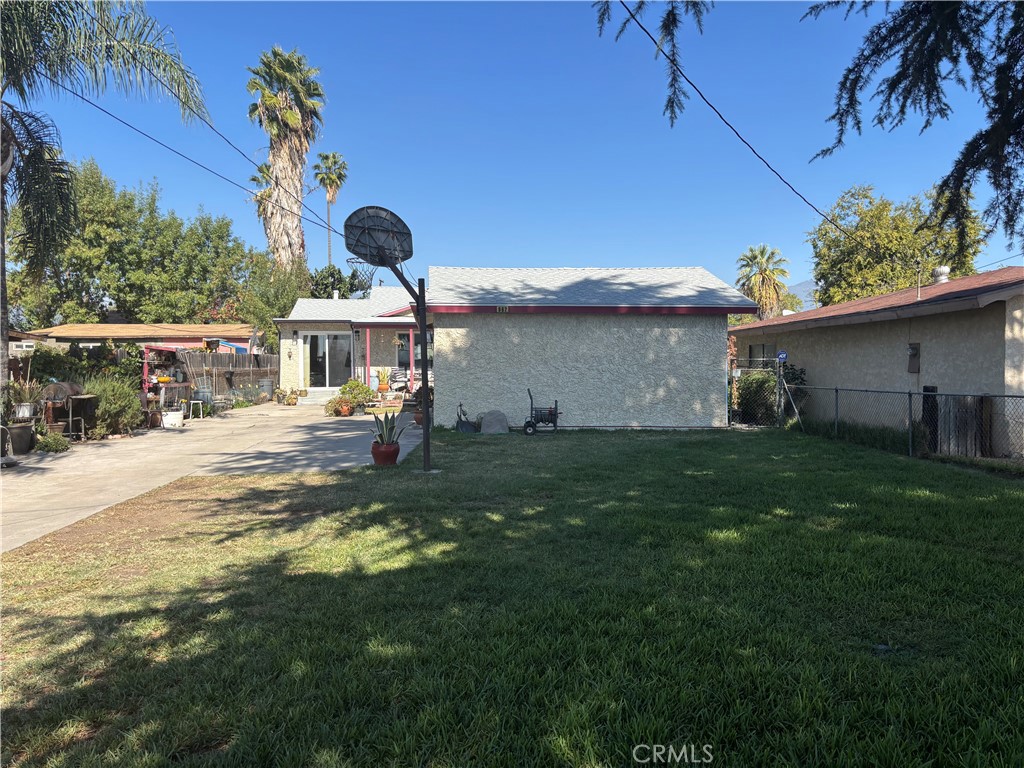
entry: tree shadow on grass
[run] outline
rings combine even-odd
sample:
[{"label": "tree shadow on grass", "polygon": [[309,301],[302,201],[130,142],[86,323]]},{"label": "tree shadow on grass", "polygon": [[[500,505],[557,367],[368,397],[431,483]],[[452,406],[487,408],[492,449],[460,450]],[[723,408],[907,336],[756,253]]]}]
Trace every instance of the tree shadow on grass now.
[{"label": "tree shadow on grass", "polygon": [[[627,765],[633,744],[710,743],[728,764],[753,764],[770,754],[798,764],[844,754],[912,764],[946,748],[1004,755],[1021,744],[1004,719],[1021,705],[1007,679],[1013,649],[1005,641],[1016,589],[1010,569],[991,564],[979,575],[943,546],[870,527],[882,500],[853,494],[865,481],[836,474],[831,491],[820,484],[829,464],[808,458],[809,443],[790,440],[754,456],[730,439],[639,435],[612,445],[595,434],[529,445],[446,437],[438,443],[439,476],[367,469],[350,474],[253,480],[249,488],[221,480],[177,487],[176,494],[208,488],[197,524],[183,536],[162,534],[160,545],[196,562],[178,581],[141,579],[116,590],[101,581],[74,611],[52,612],[19,606],[7,610],[15,648],[45,648],[14,685],[5,714],[5,763],[44,763],[286,765]],[[793,475],[786,494],[735,474],[738,463],[762,472],[781,461]],[[906,499],[911,520],[939,502],[919,493]],[[943,490],[944,503],[983,492],[971,484]],[[963,621],[971,639],[939,631],[951,620]],[[663,448],[655,459],[623,454],[638,446]],[[928,691],[945,698],[947,708],[932,708]],[[870,649],[882,643],[899,651],[880,657]],[[1004,485],[987,492],[1010,501]],[[989,610],[972,610],[983,596]]]}]

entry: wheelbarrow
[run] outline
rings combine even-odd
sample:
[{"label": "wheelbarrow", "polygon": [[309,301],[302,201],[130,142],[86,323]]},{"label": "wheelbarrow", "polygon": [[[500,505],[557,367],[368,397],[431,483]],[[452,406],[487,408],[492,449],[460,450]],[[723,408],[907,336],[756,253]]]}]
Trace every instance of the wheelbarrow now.
[{"label": "wheelbarrow", "polygon": [[527,389],[530,401],[530,415],[524,424],[523,431],[524,435],[530,436],[537,433],[539,425],[549,425],[553,431],[557,431],[557,424],[559,415],[557,398],[553,407],[535,407],[531,389]]}]

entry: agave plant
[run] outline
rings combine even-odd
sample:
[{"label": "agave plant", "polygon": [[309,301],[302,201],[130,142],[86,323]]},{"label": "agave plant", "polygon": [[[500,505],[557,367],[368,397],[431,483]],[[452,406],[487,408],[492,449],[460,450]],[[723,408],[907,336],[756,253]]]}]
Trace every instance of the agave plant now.
[{"label": "agave plant", "polygon": [[401,435],[408,427],[408,423],[400,428],[398,424],[398,414],[390,414],[386,413],[382,416],[374,413],[375,426],[370,431],[374,436],[374,442],[384,445],[397,444]]}]

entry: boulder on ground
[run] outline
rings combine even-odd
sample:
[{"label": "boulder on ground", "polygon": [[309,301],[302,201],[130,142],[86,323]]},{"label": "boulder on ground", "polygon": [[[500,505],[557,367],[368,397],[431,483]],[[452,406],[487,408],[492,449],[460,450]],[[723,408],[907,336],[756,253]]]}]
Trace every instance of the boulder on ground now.
[{"label": "boulder on ground", "polygon": [[480,426],[480,432],[483,434],[500,434],[509,433],[509,428],[508,419],[504,413],[498,410],[491,410],[481,415],[479,420]]}]

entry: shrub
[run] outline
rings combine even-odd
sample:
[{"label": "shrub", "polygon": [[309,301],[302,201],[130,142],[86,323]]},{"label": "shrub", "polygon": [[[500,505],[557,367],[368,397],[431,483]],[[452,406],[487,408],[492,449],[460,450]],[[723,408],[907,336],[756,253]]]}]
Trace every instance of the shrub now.
[{"label": "shrub", "polygon": [[71,446],[71,441],[63,435],[58,433],[48,433],[39,436],[37,439],[36,449],[41,452],[48,453],[58,453],[68,451]]},{"label": "shrub", "polygon": [[775,374],[769,371],[756,371],[741,377],[737,383],[737,408],[739,409],[741,422],[748,424],[774,425],[777,417],[776,406],[776,391],[777,383]]},{"label": "shrub", "polygon": [[91,431],[92,436],[99,437],[114,434],[127,434],[141,423],[143,417],[138,386],[119,377],[107,375],[89,378],[85,384],[85,393],[97,395],[97,402],[94,414],[95,423]]},{"label": "shrub", "polygon": [[339,416],[343,405],[353,406],[352,402],[349,398],[338,395],[327,401],[324,406],[324,412],[326,416]]},{"label": "shrub", "polygon": [[361,406],[365,405],[373,400],[376,394],[370,387],[355,379],[351,379],[338,390],[338,397],[349,400],[355,406]]}]

